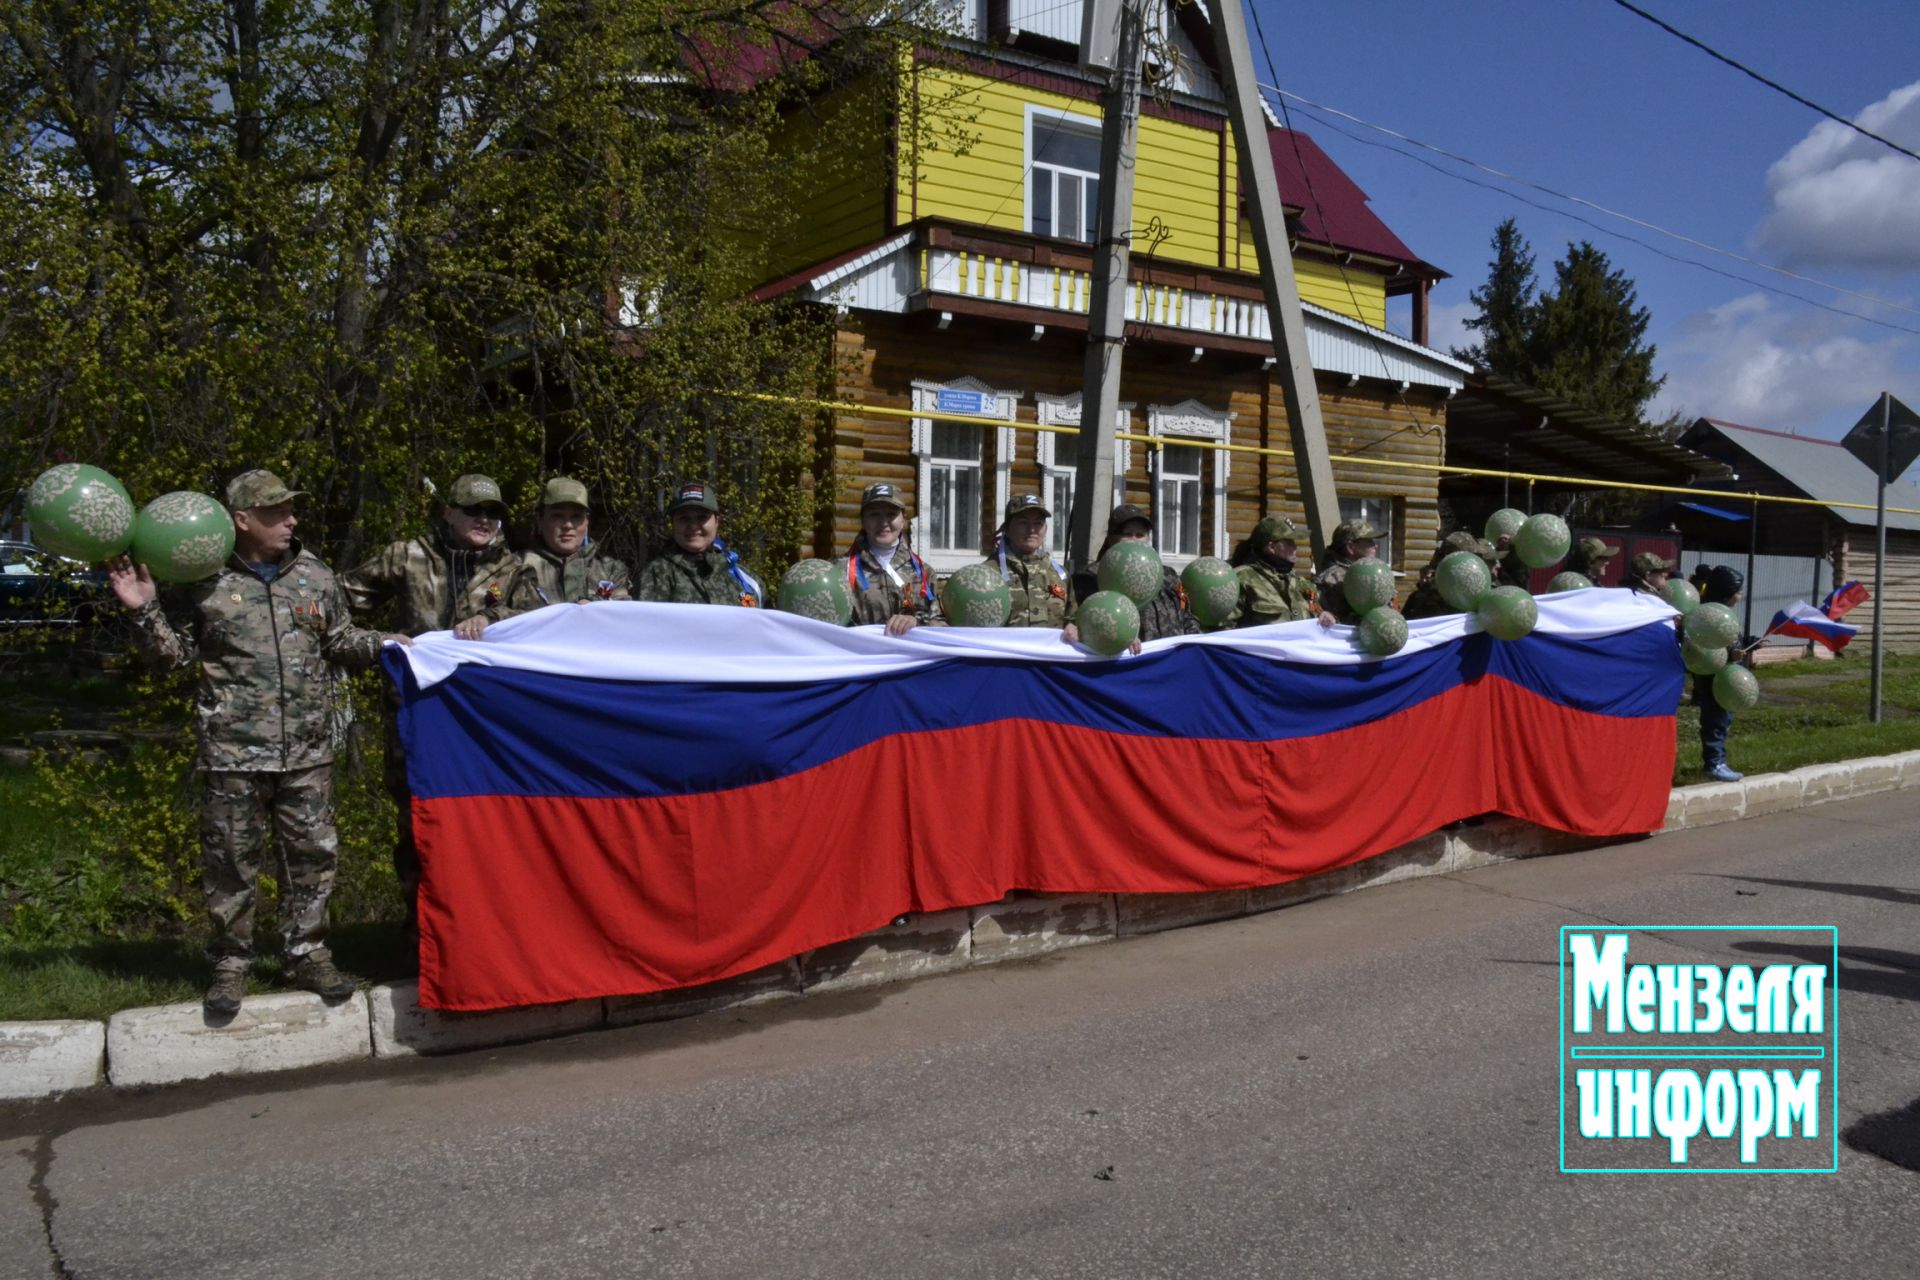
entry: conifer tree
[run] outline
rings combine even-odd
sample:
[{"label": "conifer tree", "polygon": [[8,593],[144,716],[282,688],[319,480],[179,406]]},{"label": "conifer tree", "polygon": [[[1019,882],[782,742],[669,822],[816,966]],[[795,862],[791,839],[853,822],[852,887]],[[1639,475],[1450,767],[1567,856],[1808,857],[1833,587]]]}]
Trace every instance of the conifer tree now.
[{"label": "conifer tree", "polygon": [[1467,348],[1454,348],[1452,355],[1501,376],[1523,378],[1529,365],[1527,351],[1534,321],[1536,283],[1533,252],[1511,217],[1497,226],[1492,241],[1494,253],[1486,283],[1471,292],[1470,299],[1481,310],[1479,315],[1464,324],[1479,334],[1479,341]]}]

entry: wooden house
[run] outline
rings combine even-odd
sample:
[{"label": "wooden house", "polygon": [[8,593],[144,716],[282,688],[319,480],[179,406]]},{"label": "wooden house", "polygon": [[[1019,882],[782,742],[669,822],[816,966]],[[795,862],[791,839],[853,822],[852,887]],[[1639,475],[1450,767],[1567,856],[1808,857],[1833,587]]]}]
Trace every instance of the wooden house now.
[{"label": "wooden house", "polygon": [[[776,245],[761,297],[796,296],[830,309],[837,367],[827,400],[852,407],[831,412],[817,483],[832,488],[832,516],[816,530],[814,555],[843,551],[857,530],[859,493],[869,482],[892,480],[911,496],[914,545],[943,573],[982,556],[1010,494],[1040,492],[1054,509],[1053,547],[1064,552],[1076,437],[1041,428],[1078,425],[1099,147],[1099,81],[1075,64],[1079,4],[996,0],[963,11],[954,38],[916,51],[899,72],[888,129],[854,133],[889,139],[882,183],[821,182],[810,191],[804,243]],[[1157,31],[1139,133],[1121,428],[1144,439],[1118,442],[1116,497],[1151,509],[1163,558],[1176,567],[1199,555],[1225,555],[1264,513],[1304,517],[1232,137],[1203,8],[1179,6]],[[1392,530],[1383,554],[1400,569],[1422,564],[1438,536],[1438,473],[1390,463],[1442,463],[1446,401],[1463,386],[1469,367],[1425,346],[1427,289],[1444,274],[1421,259],[1371,211],[1366,196],[1310,138],[1270,120],[1261,154],[1275,165],[1293,236],[1294,261],[1344,517],[1362,515]],[[965,132],[965,145],[924,145],[935,109]],[[830,128],[836,104],[821,102],[795,128]],[[1404,337],[1388,330],[1388,307],[1405,307]]]}]

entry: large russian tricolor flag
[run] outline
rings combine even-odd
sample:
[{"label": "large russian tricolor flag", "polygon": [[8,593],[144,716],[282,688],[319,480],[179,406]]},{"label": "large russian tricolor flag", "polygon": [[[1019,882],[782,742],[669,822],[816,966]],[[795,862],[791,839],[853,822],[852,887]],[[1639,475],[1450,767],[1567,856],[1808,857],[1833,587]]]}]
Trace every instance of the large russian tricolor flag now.
[{"label": "large russian tricolor flag", "polygon": [[476,643],[437,633],[386,654],[403,694],[401,721],[422,860],[420,1001],[431,1008],[475,1010],[671,988],[720,979],[877,928],[899,915],[996,901],[1012,890],[1133,893],[1198,891],[1276,884],[1367,858],[1461,818],[1494,810],[1584,835],[1645,833],[1665,820],[1683,670],[1667,604],[1645,595],[1598,589],[1541,598],[1539,628],[1519,642],[1496,642],[1464,615],[1412,623],[1407,648],[1386,660],[1360,657],[1347,629],[1295,623],[1151,643],[1140,656],[1103,659],[1063,643],[1056,632],[919,628],[902,638],[753,610],[614,602],[549,608],[493,627]]}]

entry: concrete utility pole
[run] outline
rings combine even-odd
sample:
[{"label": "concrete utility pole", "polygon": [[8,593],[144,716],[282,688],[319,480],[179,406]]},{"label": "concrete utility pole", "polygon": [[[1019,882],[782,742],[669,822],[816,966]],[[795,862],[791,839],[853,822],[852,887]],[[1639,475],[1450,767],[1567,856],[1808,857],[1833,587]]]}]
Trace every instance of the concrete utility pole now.
[{"label": "concrete utility pole", "polygon": [[1241,180],[1247,196],[1289,424],[1293,452],[1316,562],[1340,517],[1316,383],[1310,359],[1284,215],[1267,140],[1266,122],[1252,65],[1241,0],[1206,0],[1227,95],[1230,121],[1235,135]]},{"label": "concrete utility pole", "polygon": [[1134,180],[1140,107],[1143,18],[1139,7],[1147,0],[1083,0],[1081,51],[1083,64],[1110,72],[1103,102],[1099,203],[1096,221],[1080,425],[1069,535],[1069,562],[1075,570],[1090,568],[1113,505],[1115,440],[1127,301]]}]

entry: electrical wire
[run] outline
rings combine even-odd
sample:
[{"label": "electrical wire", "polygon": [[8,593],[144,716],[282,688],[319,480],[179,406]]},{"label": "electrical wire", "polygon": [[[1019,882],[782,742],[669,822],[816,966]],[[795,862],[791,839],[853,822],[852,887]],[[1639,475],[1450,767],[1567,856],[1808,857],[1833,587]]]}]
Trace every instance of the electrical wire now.
[{"label": "electrical wire", "polygon": [[1698,39],[1679,30],[1650,12],[1624,0],[1612,0],[1616,5],[1633,13],[1733,69],[1823,116],[1912,159],[1920,160],[1920,154],[1862,126],[1850,118],[1841,115],[1809,99],[1709,46]]}]

